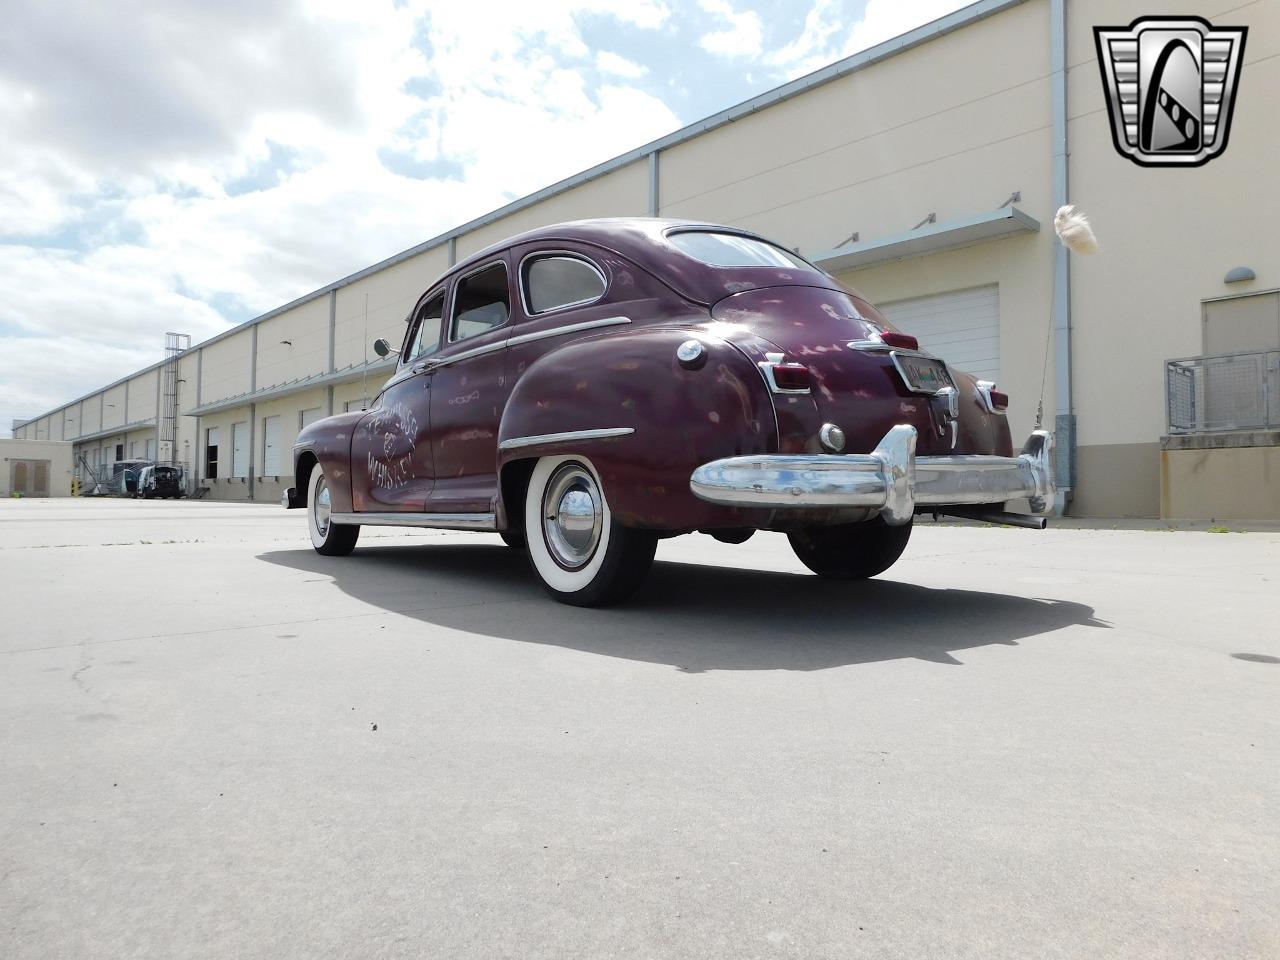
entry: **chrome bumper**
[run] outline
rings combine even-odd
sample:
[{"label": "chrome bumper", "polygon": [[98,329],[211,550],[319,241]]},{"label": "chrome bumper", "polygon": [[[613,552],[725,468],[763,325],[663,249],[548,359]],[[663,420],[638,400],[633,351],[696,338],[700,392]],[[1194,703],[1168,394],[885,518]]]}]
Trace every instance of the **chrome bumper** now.
[{"label": "chrome bumper", "polygon": [[1053,435],[1046,431],[1033,431],[1018,457],[971,455],[915,457],[917,430],[908,424],[893,427],[870,454],[742,456],[713,461],[694,470],[690,483],[691,491],[701,499],[721,505],[783,509],[862,507],[877,508],[889,525],[907,524],[919,506],[999,504],[1018,498],[1029,498],[1032,512],[1042,516],[1050,511],[1054,500]]}]

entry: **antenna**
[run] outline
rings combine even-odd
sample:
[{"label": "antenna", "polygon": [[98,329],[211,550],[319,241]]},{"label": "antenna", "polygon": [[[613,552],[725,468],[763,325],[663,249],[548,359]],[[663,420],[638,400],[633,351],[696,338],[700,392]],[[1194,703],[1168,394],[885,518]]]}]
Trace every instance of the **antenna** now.
[{"label": "antenna", "polygon": [[361,400],[362,410],[367,408],[367,372],[369,363],[368,354],[368,293],[366,292],[364,296],[364,331],[363,340],[364,362],[362,378],[362,395]]}]

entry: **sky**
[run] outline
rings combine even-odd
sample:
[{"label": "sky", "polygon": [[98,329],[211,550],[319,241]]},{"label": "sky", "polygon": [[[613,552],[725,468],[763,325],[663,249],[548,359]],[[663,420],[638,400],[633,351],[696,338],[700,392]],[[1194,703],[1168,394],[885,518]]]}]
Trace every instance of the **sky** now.
[{"label": "sky", "polygon": [[8,436],[11,420],[32,417],[161,359],[166,330],[202,340],[556,181],[965,5],[964,0],[542,0],[487,0],[484,6],[451,0],[157,0],[153,2],[78,0],[5,0],[0,45],[0,436]]}]

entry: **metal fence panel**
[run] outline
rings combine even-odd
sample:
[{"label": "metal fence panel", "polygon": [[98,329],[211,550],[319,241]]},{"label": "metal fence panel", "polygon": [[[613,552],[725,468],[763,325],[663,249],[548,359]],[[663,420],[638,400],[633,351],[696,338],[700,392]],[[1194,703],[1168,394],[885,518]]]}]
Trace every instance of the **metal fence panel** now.
[{"label": "metal fence panel", "polygon": [[1194,358],[1169,361],[1166,367],[1166,404],[1168,429],[1171,434],[1271,428],[1280,426],[1280,351],[1266,351]]}]

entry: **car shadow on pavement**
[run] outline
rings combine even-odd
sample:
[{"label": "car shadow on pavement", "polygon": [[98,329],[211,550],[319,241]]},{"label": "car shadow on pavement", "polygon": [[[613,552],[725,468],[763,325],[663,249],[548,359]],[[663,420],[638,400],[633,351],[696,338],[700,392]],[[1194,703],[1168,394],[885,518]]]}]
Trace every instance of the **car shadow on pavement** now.
[{"label": "car shadow on pavement", "polygon": [[658,561],[638,595],[625,605],[604,609],[573,608],[551,601],[536,584],[524,554],[501,545],[443,543],[418,546],[360,547],[351,558],[326,558],[309,549],[266,552],[258,558],[283,567],[332,577],[336,587],[362,602],[439,626],[517,641],[550,644],[602,655],[670,665],[687,672],[715,670],[810,670],[905,658],[959,665],[955,651],[997,644],[1016,646],[1018,641],[1074,625],[1108,628],[1089,606],[1072,601],[1021,597],[992,592],[934,588],[882,579],[854,582],[825,581],[813,575]]}]

